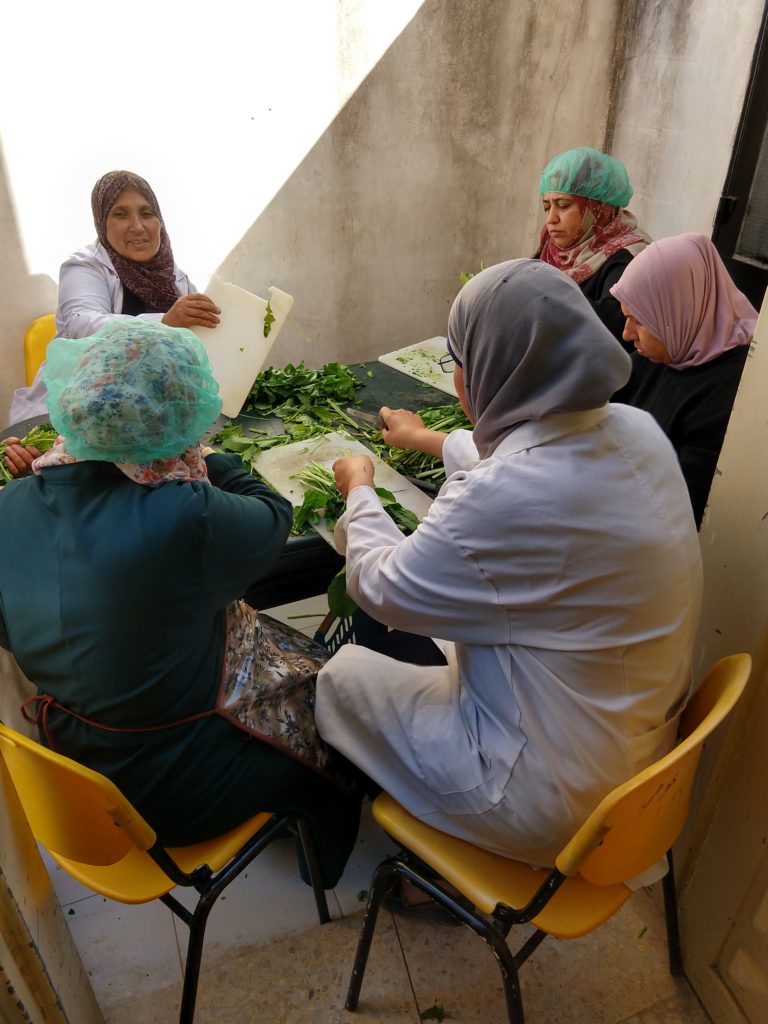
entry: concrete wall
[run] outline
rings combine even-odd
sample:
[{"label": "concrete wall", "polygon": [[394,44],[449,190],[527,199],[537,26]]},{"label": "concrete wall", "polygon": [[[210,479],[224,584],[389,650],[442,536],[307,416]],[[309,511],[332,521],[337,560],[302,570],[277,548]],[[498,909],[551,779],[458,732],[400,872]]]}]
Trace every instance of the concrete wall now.
[{"label": "concrete wall", "polygon": [[266,287],[272,278],[296,296],[295,315],[314,342],[310,351],[301,335],[285,330],[276,359],[366,358],[444,332],[449,307],[459,287],[459,274],[534,251],[539,221],[537,183],[541,167],[555,151],[581,142],[600,146],[605,131],[616,5],[603,2],[486,0],[482,5],[455,0],[427,0],[258,220],[248,230],[223,265],[222,274],[247,288],[255,280]]},{"label": "concrete wall", "polygon": [[[687,229],[710,230],[743,98],[762,0],[734,0],[725,7],[712,0],[486,0],[481,4],[465,0],[362,0],[258,2],[243,12],[234,0],[219,0],[215,10],[193,1],[187,21],[174,25],[167,10],[138,0],[128,25],[121,10],[77,0],[52,12],[47,35],[40,35],[35,5],[19,6],[12,33],[25,21],[27,38],[12,38],[0,70],[0,133],[6,161],[0,164],[0,423],[4,422],[12,388],[23,383],[21,340],[27,322],[53,308],[59,262],[93,236],[87,200],[94,180],[109,167],[126,166],[146,175],[158,193],[179,262],[202,288],[213,271],[261,294],[272,283],[294,294],[296,329],[285,328],[272,361],[358,360],[443,332],[460,273],[533,252],[541,220],[537,187],[539,171],[552,154],[576,144],[611,146],[629,167],[638,195],[632,206],[655,236]],[[119,116],[102,65],[106,58],[131,71],[130,110]],[[23,68],[32,46],[40,53],[33,82]],[[151,23],[151,39],[142,50],[134,35]],[[141,130],[125,130],[132,117]]]},{"label": "concrete wall", "polygon": [[616,39],[612,101],[605,147],[628,165],[635,193],[631,208],[654,239],[692,230],[710,235],[732,151],[763,7],[762,0],[663,0],[638,0],[622,4]]}]

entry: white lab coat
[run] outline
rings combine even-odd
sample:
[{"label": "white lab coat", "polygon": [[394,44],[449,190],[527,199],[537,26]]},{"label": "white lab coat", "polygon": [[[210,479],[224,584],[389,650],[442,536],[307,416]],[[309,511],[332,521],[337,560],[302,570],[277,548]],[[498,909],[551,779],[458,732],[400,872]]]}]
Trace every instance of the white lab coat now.
[{"label": "white lab coat", "polygon": [[[98,242],[75,252],[62,266],[60,272],[56,321],[57,336],[65,338],[82,338],[90,336],[110,320],[133,319],[121,313],[123,301],[123,286],[106,249]],[[42,379],[43,361],[31,386],[16,389],[10,408],[9,426],[25,419],[47,413],[47,390]],[[175,283],[178,296],[194,293],[196,289],[184,272],[175,266]],[[142,318],[160,321],[164,313],[142,313]]]},{"label": "white lab coat", "polygon": [[487,460],[479,460],[469,432],[449,434],[443,452],[448,478],[417,532],[405,539],[384,512],[372,488],[355,487],[337,527],[337,544],[346,551],[348,591],[364,610],[391,627],[450,640],[448,668],[409,666],[354,645],[344,646],[319,673],[316,712],[320,733],[415,815],[435,827],[499,853],[547,865],[608,791],[667,751],[674,742],[677,716],[688,691],[690,662],[701,597],[700,552],[687,492],[673,448],[649,415],[626,406],[612,405],[587,412],[555,415],[517,427]]}]

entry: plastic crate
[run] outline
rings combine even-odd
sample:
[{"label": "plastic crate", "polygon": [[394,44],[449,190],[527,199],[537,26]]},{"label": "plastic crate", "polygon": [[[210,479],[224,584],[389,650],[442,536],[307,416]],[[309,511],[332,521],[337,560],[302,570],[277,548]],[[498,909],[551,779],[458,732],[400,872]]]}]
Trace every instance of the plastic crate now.
[{"label": "plastic crate", "polygon": [[373,619],[360,609],[357,609],[351,617],[340,619],[330,614],[324,619],[314,636],[314,640],[326,648],[330,653],[334,653],[343,645],[347,643],[357,643],[377,649],[379,640],[386,635],[388,631],[387,627]]}]

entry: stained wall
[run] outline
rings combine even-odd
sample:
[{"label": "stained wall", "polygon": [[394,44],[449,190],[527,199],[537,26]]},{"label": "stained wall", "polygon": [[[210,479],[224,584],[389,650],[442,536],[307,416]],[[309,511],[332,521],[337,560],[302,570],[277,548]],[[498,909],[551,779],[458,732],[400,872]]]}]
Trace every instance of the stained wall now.
[{"label": "stained wall", "polygon": [[[460,273],[533,252],[540,224],[536,179],[542,166],[557,151],[578,144],[607,146],[628,164],[637,192],[633,207],[654,236],[711,227],[743,98],[762,0],[735,0],[725,9],[713,0],[552,0],[544,5],[536,0],[399,0],[402,16],[384,32],[375,0],[340,0],[322,7],[289,0],[282,23],[266,2],[247,10],[222,0],[205,33],[191,20],[174,33],[155,19],[151,45],[136,65],[131,95],[141,108],[141,132],[128,132],[110,110],[95,119],[89,109],[107,86],[81,53],[81,81],[62,91],[71,61],[61,45],[37,67],[34,88],[4,89],[0,115],[0,144],[7,150],[0,168],[0,422],[4,422],[12,388],[22,383],[21,336],[29,320],[53,308],[59,261],[92,237],[87,198],[96,175],[110,166],[129,166],[145,173],[159,194],[179,260],[202,288],[215,270],[260,295],[273,282],[295,296],[294,327],[285,330],[273,361],[357,360],[443,332]],[[120,11],[99,7],[98,30],[124,40]],[[65,153],[40,150],[41,140],[65,124],[69,143]],[[79,36],[60,8],[56,30],[72,51]],[[10,52],[23,51],[33,40],[17,39]],[[205,42],[205,60],[189,57]],[[338,101],[320,109],[318,96]],[[153,75],[138,73],[149,59]]]}]

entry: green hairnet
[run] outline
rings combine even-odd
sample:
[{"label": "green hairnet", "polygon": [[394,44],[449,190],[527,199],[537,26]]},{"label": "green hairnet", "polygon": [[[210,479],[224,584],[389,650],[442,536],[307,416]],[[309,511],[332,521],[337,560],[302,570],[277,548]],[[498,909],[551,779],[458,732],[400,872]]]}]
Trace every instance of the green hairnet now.
[{"label": "green hairnet", "polygon": [[78,459],[138,463],[179,455],[188,446],[198,442],[220,412],[222,404],[204,345],[191,330],[170,327],[138,317],[111,321],[91,337],[78,340],[55,338],[47,349],[44,373],[51,423],[65,439],[68,452]]},{"label": "green hairnet", "polygon": [[559,154],[551,159],[542,173],[540,181],[540,193],[559,192],[590,198],[617,207],[625,208],[633,194],[625,166],[613,157],[589,147],[578,147]]}]

